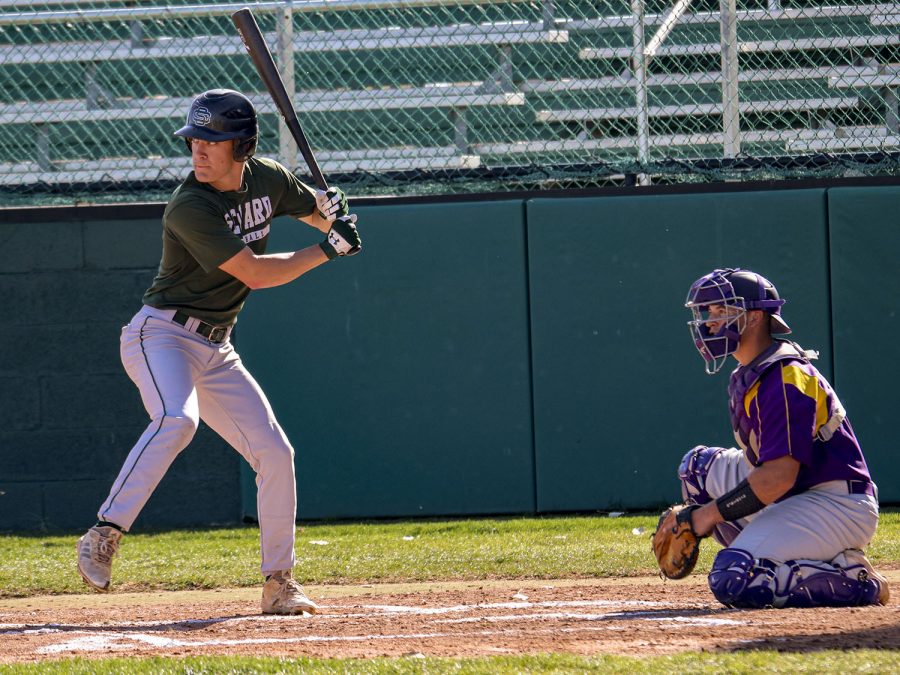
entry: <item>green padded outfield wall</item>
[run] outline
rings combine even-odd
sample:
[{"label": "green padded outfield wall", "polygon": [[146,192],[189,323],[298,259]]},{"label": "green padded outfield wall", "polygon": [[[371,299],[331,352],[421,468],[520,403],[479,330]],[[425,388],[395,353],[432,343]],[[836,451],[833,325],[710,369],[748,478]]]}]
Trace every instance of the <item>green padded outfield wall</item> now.
[{"label": "green padded outfield wall", "polygon": [[[253,293],[237,326],[237,348],[267,394],[296,452],[300,518],[533,512],[535,507],[523,204],[520,200],[505,202],[384,206],[357,209],[365,250],[356,257],[334,261],[289,285]],[[275,221],[269,251],[289,250],[320,241],[319,232],[284,217]],[[255,490],[245,467],[245,513],[255,514]]]},{"label": "green padded outfield wall", "polygon": [[690,314],[682,305],[691,282],[715,267],[748,267],[770,278],[788,301],[783,312],[802,345],[820,349],[823,373],[831,374],[825,190],[749,192],[632,197],[536,199],[527,204],[534,391],[537,498],[538,511],[638,508],[669,503],[680,496],[675,472],[682,455],[694,445],[734,445],[727,409],[728,366],[715,376],[708,376],[685,326]]},{"label": "green padded outfield wall", "polygon": [[[717,265],[746,265],[771,277],[788,301],[784,312],[801,344],[821,350],[820,368],[834,380],[863,444],[885,503],[900,503],[892,418],[897,362],[900,187],[855,187],[751,192],[548,198],[488,202],[404,203],[385,200],[359,208],[366,250],[358,258],[336,261],[287,286],[253,293],[236,331],[236,342],[247,364],[259,379],[297,450],[301,518],[457,515],[655,508],[678,497],[674,471],[682,454],[694,444],[731,444],[726,401],[727,372],[708,377],[687,333],[683,296],[692,280]],[[135,310],[160,258],[159,217],[118,207],[114,217],[107,210],[1,214],[0,289],[6,302],[0,325],[0,530],[80,529],[89,523],[147,418],[118,360],[118,329]],[[255,491],[248,466],[204,426],[195,440],[176,461],[140,517],[139,528],[230,523],[255,513]],[[288,250],[319,241],[320,233],[284,217],[273,228],[272,250]]]},{"label": "green padded outfield wall", "polygon": [[881,502],[900,503],[900,464],[898,460],[897,408],[900,399],[895,388],[900,379],[900,361],[898,357],[900,334],[900,187],[834,188],[828,192],[830,231],[836,388],[860,441],[879,490]]}]

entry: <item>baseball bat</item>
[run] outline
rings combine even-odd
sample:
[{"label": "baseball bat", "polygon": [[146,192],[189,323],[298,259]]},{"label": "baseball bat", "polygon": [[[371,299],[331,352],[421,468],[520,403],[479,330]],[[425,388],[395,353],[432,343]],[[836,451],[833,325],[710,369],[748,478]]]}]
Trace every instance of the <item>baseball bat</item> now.
[{"label": "baseball bat", "polygon": [[272,98],[277,109],[291,133],[305,161],[317,188],[327,190],[328,186],[297,117],[273,58],[250,8],[243,8],[232,14],[231,18],[244,44],[247,51]]}]

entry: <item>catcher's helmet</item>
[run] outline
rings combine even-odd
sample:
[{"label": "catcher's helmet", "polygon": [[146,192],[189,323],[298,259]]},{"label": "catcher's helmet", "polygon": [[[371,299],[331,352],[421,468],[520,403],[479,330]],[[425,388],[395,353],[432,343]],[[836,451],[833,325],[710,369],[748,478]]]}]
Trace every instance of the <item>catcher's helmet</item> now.
[{"label": "catcher's helmet", "polygon": [[[786,300],[780,298],[773,284],[759,274],[738,268],[717,269],[694,282],[689,290],[685,305],[692,311],[693,319],[688,323],[695,345],[706,363],[706,371],[711,374],[721,369],[727,357],[736,350],[746,323],[745,313],[750,310],[763,310],[770,314],[770,332],[775,333],[790,333],[791,329],[781,317],[780,310]],[[708,310],[711,305],[722,305],[726,311],[726,316],[710,317]],[[724,321],[724,325],[712,334],[709,324]]]},{"label": "catcher's helmet", "polygon": [[184,137],[189,151],[191,147],[191,139],[195,138],[213,142],[235,139],[233,156],[236,162],[245,161],[253,155],[257,147],[258,129],[255,109],[248,98],[236,91],[225,89],[214,89],[205,92],[196,97],[192,103],[187,118],[186,125],[176,131],[174,135]]}]

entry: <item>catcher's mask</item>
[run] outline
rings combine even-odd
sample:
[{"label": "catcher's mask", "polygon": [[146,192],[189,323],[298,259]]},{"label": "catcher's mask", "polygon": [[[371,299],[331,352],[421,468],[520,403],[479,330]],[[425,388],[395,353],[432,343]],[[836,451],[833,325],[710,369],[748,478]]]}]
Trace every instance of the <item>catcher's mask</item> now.
[{"label": "catcher's mask", "polygon": [[[750,271],[737,268],[717,269],[694,282],[689,291],[684,305],[692,311],[693,319],[688,324],[695,345],[705,362],[706,372],[710,374],[718,372],[723,366],[727,359],[738,347],[741,335],[746,327],[746,312],[750,310],[763,310],[770,315],[770,333],[790,333],[791,329],[780,315],[780,308],[786,301],[780,298],[773,284],[762,276]],[[715,323],[721,323],[721,327],[714,327]]]},{"label": "catcher's mask", "polygon": [[185,125],[173,134],[184,138],[189,151],[191,150],[191,139],[199,139],[212,142],[216,142],[234,139],[233,157],[236,162],[246,161],[254,154],[257,145],[258,131],[257,117],[254,107],[248,98],[236,91],[225,89],[214,89],[198,95],[191,104]]}]

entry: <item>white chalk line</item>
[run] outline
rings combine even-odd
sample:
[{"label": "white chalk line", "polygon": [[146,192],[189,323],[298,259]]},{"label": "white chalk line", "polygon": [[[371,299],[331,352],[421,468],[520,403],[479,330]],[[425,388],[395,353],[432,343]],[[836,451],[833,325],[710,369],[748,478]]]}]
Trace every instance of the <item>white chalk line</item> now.
[{"label": "white chalk line", "polygon": [[[148,645],[162,649],[178,647],[203,647],[324,642],[356,642],[374,640],[438,639],[447,637],[484,636],[521,633],[515,629],[484,630],[467,633],[444,632],[342,636],[312,635],[278,638],[212,639],[187,640],[139,632],[131,632],[132,628],[170,627],[175,630],[245,622],[276,621],[282,622],[309,621],[312,617],[306,615],[288,616],[251,615],[174,621],[136,621],[114,626],[128,630],[104,630],[110,622],[76,625],[51,624],[39,626],[24,624],[0,624],[0,634],[43,634],[62,633],[74,637],[55,644],[42,646],[35,651],[40,654],[57,654],[65,652],[118,651],[127,650],[137,645]],[[644,601],[578,600],[566,601],[484,603],[443,607],[419,607],[388,605],[362,605],[375,612],[343,614],[325,614],[315,617],[316,622],[326,619],[345,619],[349,617],[374,618],[393,615],[441,615],[487,609],[528,609],[578,607],[671,607],[674,603]],[[569,620],[594,622],[614,620],[633,620],[656,621],[673,628],[692,626],[743,625],[741,621],[704,617],[678,616],[658,616],[647,610],[631,612],[623,611],[602,613],[544,612],[510,615],[492,615],[431,620],[437,624],[455,624],[483,622]],[[529,633],[596,631],[621,630],[621,626],[620,625],[530,629]],[[322,606],[323,609],[354,608],[359,606]],[[101,629],[87,632],[87,628]]]},{"label": "white chalk line", "polygon": [[[290,644],[324,642],[366,642],[376,640],[398,640],[479,637],[502,635],[522,635],[521,631],[513,629],[504,630],[487,630],[464,632],[442,632],[377,635],[343,636],[306,636],[286,638],[257,638],[189,641],[138,633],[126,634],[119,633],[93,634],[59,643],[38,648],[36,652],[42,654],[59,654],[65,652],[104,651],[125,651],[133,649],[138,644],[147,644],[161,648],[259,645],[266,644]],[[548,628],[529,631],[528,635],[543,634],[618,631],[623,629],[619,626],[585,626],[579,627]]]},{"label": "white chalk line", "polygon": [[676,606],[682,608],[686,606],[682,603],[678,604],[662,601],[650,601],[628,600],[617,601],[607,600],[575,600],[571,601],[558,601],[481,603],[443,607],[421,607],[386,605],[362,605],[363,608],[380,610],[386,613],[437,614],[471,611],[473,609],[526,609],[534,607],[647,607],[655,608],[670,607]]},{"label": "white chalk line", "polygon": [[[122,628],[127,629],[140,628],[166,627],[176,631],[209,627],[218,624],[223,624],[247,622],[281,622],[293,620],[312,620],[312,615],[306,614],[285,616],[281,615],[271,615],[255,614],[254,615],[227,617],[214,617],[206,619],[163,620],[143,621],[113,622],[100,622],[77,624],[43,624],[39,626],[32,624],[0,624],[0,635],[27,633],[54,632],[72,632],[80,628]],[[318,620],[330,618],[342,618],[347,615],[323,615],[315,618]]]},{"label": "white chalk line", "polygon": [[345,641],[350,642],[374,640],[416,639],[448,637],[458,634],[454,633],[421,633],[385,635],[339,636],[306,636],[287,638],[258,638],[190,641],[137,633],[101,633],[39,648],[37,653],[59,653],[65,651],[89,651],[95,649],[118,650],[129,649],[135,645],[126,643],[143,643],[161,647],[185,647],[232,646],[258,644],[283,644],[309,642],[334,642]]},{"label": "white chalk line", "polygon": [[[456,624],[486,622],[521,621],[536,621],[565,619],[587,621],[604,621],[612,619],[669,622],[680,622],[694,626],[709,625],[743,625],[743,622],[733,620],[701,617],[665,616],[643,616],[647,613],[612,612],[599,614],[589,614],[565,612],[546,612],[548,613],[484,616],[450,619],[436,619],[431,623],[440,624]],[[46,625],[38,628],[23,624],[4,624],[12,629],[2,631],[6,635],[67,633],[72,634],[84,633],[84,628],[102,628],[109,624],[86,624],[78,626]],[[204,627],[208,625],[245,622],[254,620],[286,622],[295,619],[302,618],[309,620],[314,617],[284,616],[273,617],[267,616],[246,617],[211,620],[197,620],[193,622]],[[165,625],[165,622],[134,622],[123,627],[129,629],[139,627],[151,627]],[[345,619],[349,615],[322,615],[315,618],[317,622],[329,618]],[[128,635],[122,631],[109,630],[101,633],[111,635]],[[372,617],[372,614],[361,614],[356,616]],[[175,626],[181,625],[188,622],[178,622]]]},{"label": "white chalk line", "polygon": [[[685,608],[685,604],[661,601],[613,600],[574,600],[565,601],[481,603],[440,607],[419,607],[398,605],[319,605],[322,610],[354,609],[359,608],[377,611],[384,615],[435,615],[466,612],[476,609],[515,609],[581,607],[640,607],[657,608],[674,607]],[[116,624],[116,627],[128,628],[169,626],[173,630],[204,627],[213,625],[253,621],[258,622],[264,621],[311,620],[311,615],[282,616],[255,614],[253,615],[199,619],[137,621]],[[87,628],[112,628],[109,621],[73,625],[43,624],[0,623],[0,634],[16,634],[20,632],[69,632],[80,627]],[[315,617],[316,621],[332,619],[361,618],[377,616],[369,612],[353,612],[340,614],[321,614]],[[706,608],[705,604],[697,604],[696,608]]]},{"label": "white chalk line", "polygon": [[527,621],[556,620],[565,619],[587,621],[606,621],[612,619],[669,622],[683,622],[683,625],[699,626],[722,625],[744,625],[744,622],[728,619],[720,619],[701,617],[688,617],[676,616],[672,617],[646,616],[640,616],[636,614],[618,612],[599,614],[588,614],[558,612],[554,613],[505,615],[436,620],[432,623],[439,624],[457,624],[482,622]]}]

